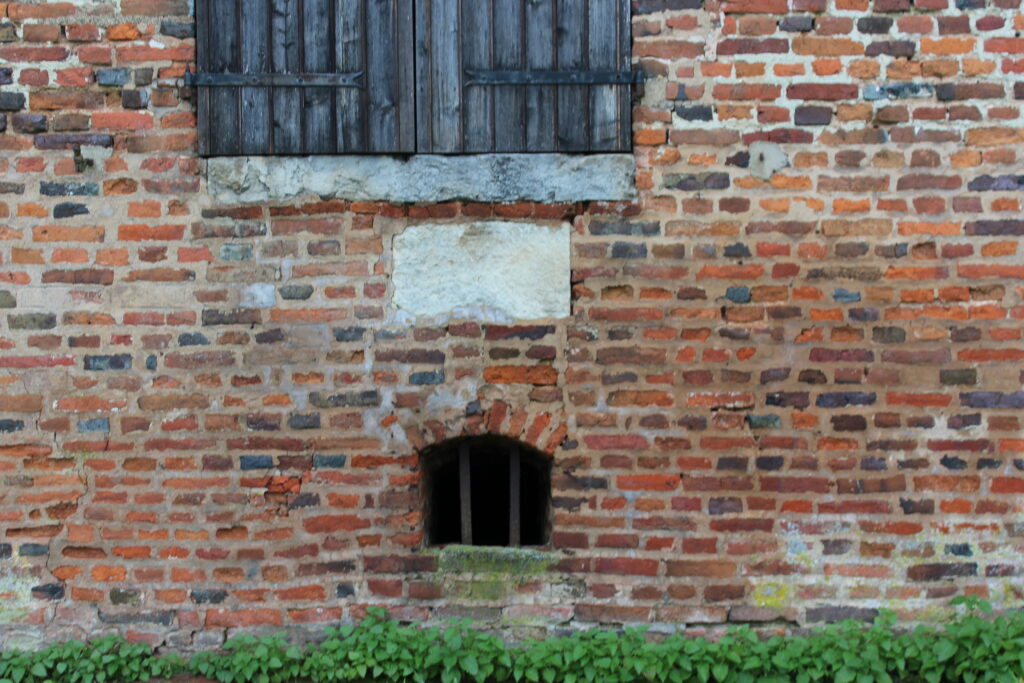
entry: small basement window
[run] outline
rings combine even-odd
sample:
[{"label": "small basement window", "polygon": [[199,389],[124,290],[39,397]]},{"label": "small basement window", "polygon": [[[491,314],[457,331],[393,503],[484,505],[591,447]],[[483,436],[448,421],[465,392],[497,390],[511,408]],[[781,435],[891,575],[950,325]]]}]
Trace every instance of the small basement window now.
[{"label": "small basement window", "polygon": [[427,542],[431,545],[460,544],[482,546],[538,546],[547,543],[550,493],[550,462],[544,455],[513,440],[490,436],[460,439],[446,442],[424,454],[423,459],[425,478]]}]

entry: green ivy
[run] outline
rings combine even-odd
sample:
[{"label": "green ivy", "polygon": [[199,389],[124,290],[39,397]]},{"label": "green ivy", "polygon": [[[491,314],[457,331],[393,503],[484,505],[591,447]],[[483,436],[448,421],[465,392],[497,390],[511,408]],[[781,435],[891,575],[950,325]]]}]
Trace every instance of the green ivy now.
[{"label": "green ivy", "polygon": [[121,683],[171,677],[185,669],[185,662],[176,655],[156,656],[150,646],[140,643],[132,644],[117,636],[105,636],[87,644],[75,641],[51,645],[37,653],[14,650],[0,652],[0,683],[42,683],[48,681],[64,683]]},{"label": "green ivy", "polygon": [[288,683],[294,681],[428,683],[488,682],[571,683],[681,683],[690,681],[728,683],[835,681],[841,683],[1021,681],[1024,676],[1024,611],[992,618],[990,604],[972,596],[952,600],[964,613],[945,627],[919,626],[911,630],[898,628],[893,613],[885,613],[871,625],[850,621],[820,628],[808,635],[762,639],[747,627],[735,628],[717,641],[687,638],[678,634],[659,639],[649,637],[645,629],[633,628],[619,632],[595,630],[507,647],[500,638],[471,627],[468,621],[456,621],[443,628],[420,628],[391,621],[383,609],[373,609],[360,625],[328,629],[324,641],[302,648],[289,644],[283,635],[258,638],[244,634],[230,639],[221,651],[195,654],[188,663],[175,655],[156,655],[147,644],[131,644],[113,635],[87,643],[74,642],[52,645],[39,652],[0,651],[0,683],[126,683],[187,674],[203,676],[222,683]]}]

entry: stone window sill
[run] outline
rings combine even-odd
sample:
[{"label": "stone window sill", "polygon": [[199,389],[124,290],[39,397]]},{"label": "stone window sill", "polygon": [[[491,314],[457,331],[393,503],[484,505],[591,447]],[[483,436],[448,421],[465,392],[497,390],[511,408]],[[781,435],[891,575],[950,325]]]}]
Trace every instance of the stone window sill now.
[{"label": "stone window sill", "polygon": [[209,192],[215,201],[228,204],[288,201],[309,195],[357,201],[384,201],[396,203],[430,203],[456,200],[501,203],[528,201],[547,203],[570,203],[580,201],[629,201],[635,199],[635,158],[628,154],[575,155],[552,154],[482,154],[461,156],[417,155],[404,158],[389,156],[229,157],[211,158],[205,163]]}]

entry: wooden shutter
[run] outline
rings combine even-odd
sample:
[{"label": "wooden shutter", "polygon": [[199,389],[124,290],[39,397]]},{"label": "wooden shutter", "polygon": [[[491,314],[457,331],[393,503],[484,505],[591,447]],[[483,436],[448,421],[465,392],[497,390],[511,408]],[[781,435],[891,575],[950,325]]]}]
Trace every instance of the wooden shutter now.
[{"label": "wooden shutter", "polygon": [[418,151],[443,154],[490,152],[614,152],[631,150],[631,83],[636,80],[630,70],[630,0],[416,0],[416,92]]},{"label": "wooden shutter", "polygon": [[198,35],[198,72],[190,81],[197,87],[201,154],[207,156],[238,155],[372,153],[410,153],[415,151],[415,114],[413,96],[413,0],[196,0]]}]

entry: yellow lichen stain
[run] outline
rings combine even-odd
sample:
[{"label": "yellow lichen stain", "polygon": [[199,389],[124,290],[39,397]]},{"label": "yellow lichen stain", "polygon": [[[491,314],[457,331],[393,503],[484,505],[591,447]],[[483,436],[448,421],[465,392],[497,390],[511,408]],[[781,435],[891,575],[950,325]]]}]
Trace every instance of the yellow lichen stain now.
[{"label": "yellow lichen stain", "polygon": [[28,563],[22,558],[0,562],[0,624],[10,624],[21,620],[28,614],[29,610],[33,580],[30,574]]},{"label": "yellow lichen stain", "polygon": [[752,594],[752,598],[756,606],[764,608],[781,608],[789,605],[792,595],[792,586],[786,584],[774,582],[765,582],[755,586]]},{"label": "yellow lichen stain", "polygon": [[1016,609],[1024,607],[1024,591],[1021,586],[1010,581],[1005,581],[1000,585],[1003,595],[1000,605],[1006,609]]}]

